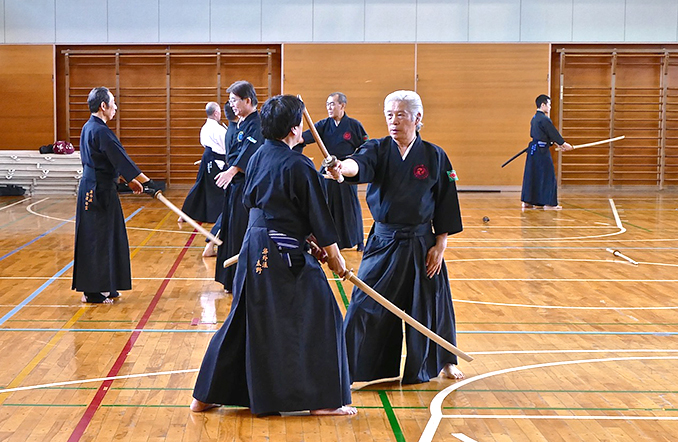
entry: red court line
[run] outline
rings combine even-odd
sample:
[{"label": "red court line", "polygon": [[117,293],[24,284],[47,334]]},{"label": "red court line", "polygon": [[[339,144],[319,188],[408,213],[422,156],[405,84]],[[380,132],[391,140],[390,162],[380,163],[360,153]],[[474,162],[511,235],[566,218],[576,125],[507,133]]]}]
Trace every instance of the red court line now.
[{"label": "red court line", "polygon": [[[190,237],[163,281],[139,322],[132,333],[106,377],[112,377],[117,376],[127,357],[158,303],[168,284],[194,239],[196,235],[195,231]],[[109,390],[113,380],[107,380],[102,383],[88,407],[69,438],[67,442],[76,442],[80,440],[102,402],[106,394]]]}]

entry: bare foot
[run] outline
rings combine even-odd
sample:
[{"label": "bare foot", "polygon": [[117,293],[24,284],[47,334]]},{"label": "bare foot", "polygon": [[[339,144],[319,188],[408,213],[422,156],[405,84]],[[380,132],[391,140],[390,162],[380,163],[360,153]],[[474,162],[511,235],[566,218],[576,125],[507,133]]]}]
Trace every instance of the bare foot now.
[{"label": "bare foot", "polygon": [[177,220],[178,223],[183,223],[184,221],[182,217],[179,217]]},{"label": "bare foot", "polygon": [[203,251],[202,256],[205,257],[213,257],[217,255],[215,248],[216,244],[211,241],[209,242],[208,242]]},{"label": "bare foot", "polygon": [[110,298],[106,297],[105,299],[93,301],[88,300],[86,296],[84,294],[81,298],[81,302],[85,303],[96,304],[113,304],[114,300]]},{"label": "bare foot", "polygon": [[326,409],[310,410],[310,414],[314,416],[321,416],[342,415],[353,415],[357,414],[357,408],[348,406],[344,406],[339,408],[333,409]]},{"label": "bare foot", "polygon": [[525,209],[530,209],[535,207],[531,204],[527,204],[529,203],[522,202],[522,208]]},{"label": "bare foot", "polygon": [[204,412],[208,410],[213,408],[220,407],[220,405],[219,404],[207,403],[202,402],[196,399],[193,399],[191,404],[190,407],[191,411],[196,412]]},{"label": "bare foot", "polygon": [[451,364],[446,364],[440,373],[440,377],[451,379],[464,379],[464,375],[455,365]]},{"label": "bare foot", "polygon": [[558,205],[554,206],[550,206],[546,205],[542,207],[544,208],[542,209],[547,210],[562,210],[562,206]]}]

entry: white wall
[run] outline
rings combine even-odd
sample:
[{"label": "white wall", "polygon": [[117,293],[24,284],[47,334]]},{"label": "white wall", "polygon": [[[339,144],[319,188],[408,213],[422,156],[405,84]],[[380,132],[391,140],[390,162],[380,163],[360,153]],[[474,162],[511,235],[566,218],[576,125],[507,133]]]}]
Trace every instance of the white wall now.
[{"label": "white wall", "polygon": [[0,43],[14,44],[33,43],[251,43],[308,42],[648,42],[678,42],[678,0],[238,0],[0,0]]}]

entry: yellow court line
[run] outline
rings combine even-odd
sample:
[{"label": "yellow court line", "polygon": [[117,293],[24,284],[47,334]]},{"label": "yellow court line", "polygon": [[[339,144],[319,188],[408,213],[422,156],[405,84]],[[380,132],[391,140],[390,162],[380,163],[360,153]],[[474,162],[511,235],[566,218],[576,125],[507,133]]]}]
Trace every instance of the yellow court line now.
[{"label": "yellow court line", "polygon": [[[25,379],[38,365],[57,344],[68,331],[79,319],[87,310],[89,306],[82,306],[62,327],[63,330],[58,331],[50,340],[39,352],[21,371],[6,387],[6,389],[11,389],[19,386]],[[170,212],[156,225],[156,229],[153,230],[130,255],[130,259],[134,257],[139,250],[145,245],[156,232],[159,227],[164,224],[172,213]],[[4,403],[10,393],[0,394],[0,405]]]}]

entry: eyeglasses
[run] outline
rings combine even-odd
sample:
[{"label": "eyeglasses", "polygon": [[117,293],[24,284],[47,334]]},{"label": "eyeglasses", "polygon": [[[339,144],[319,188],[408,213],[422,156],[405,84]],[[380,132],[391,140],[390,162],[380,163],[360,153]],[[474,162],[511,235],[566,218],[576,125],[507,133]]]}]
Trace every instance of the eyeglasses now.
[{"label": "eyeglasses", "polygon": [[340,105],[340,103],[332,102],[327,102],[325,107],[332,108],[336,106]]},{"label": "eyeglasses", "polygon": [[242,101],[242,98],[236,97],[234,98],[229,98],[229,101],[228,99],[229,104],[234,104],[239,101]]}]

